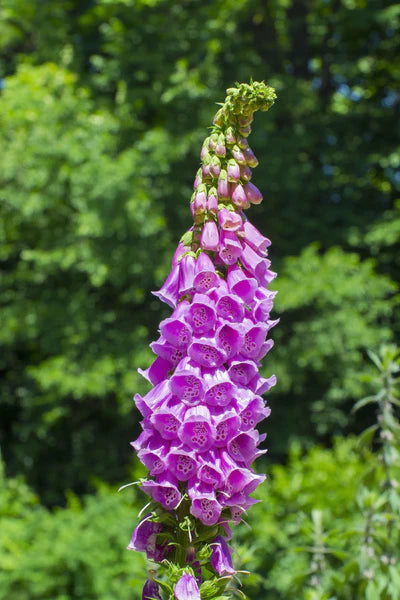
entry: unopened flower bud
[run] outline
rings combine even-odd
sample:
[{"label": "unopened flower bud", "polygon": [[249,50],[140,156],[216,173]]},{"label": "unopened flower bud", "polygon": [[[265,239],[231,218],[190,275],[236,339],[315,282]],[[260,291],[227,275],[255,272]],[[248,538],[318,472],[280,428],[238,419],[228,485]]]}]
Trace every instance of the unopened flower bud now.
[{"label": "unopened flower bud", "polygon": [[234,158],[239,165],[246,165],[246,158],[243,152],[239,147],[238,145],[234,145],[232,149],[232,153]]},{"label": "unopened flower bud", "polygon": [[203,169],[199,168],[196,174],[196,175],[193,186],[195,190],[202,182],[202,170]]},{"label": "unopened flower bud", "polygon": [[213,214],[217,214],[218,212],[218,195],[217,191],[215,187],[211,187],[208,192],[207,203],[207,208],[209,212]]},{"label": "unopened flower bud", "polygon": [[249,149],[244,149],[243,152],[246,158],[247,165],[252,168],[257,167],[258,163],[258,160],[251,149],[252,148],[247,148]]},{"label": "unopened flower bud", "polygon": [[247,182],[250,181],[250,180],[252,176],[252,172],[249,166],[245,165],[246,166],[241,166],[241,170],[240,168],[241,174],[241,179],[242,179]]},{"label": "unopened flower bud", "polygon": [[244,186],[244,190],[248,200],[250,202],[257,205],[261,203],[263,198],[263,197],[260,191],[255,185],[250,182],[247,182]]},{"label": "unopened flower bud", "polygon": [[200,155],[201,160],[203,160],[208,152],[208,147],[209,137],[207,137],[204,142],[201,150]]},{"label": "unopened flower bud", "polygon": [[228,181],[233,182],[238,182],[240,179],[240,168],[238,164],[234,159],[230,159],[228,162],[227,171],[227,175]]},{"label": "unopened flower bud", "polygon": [[211,160],[210,167],[210,172],[213,177],[218,177],[220,173],[221,167],[221,162],[218,156],[214,155]]},{"label": "unopened flower bud", "polygon": [[219,236],[218,229],[216,223],[212,220],[208,220],[204,225],[203,230],[201,236],[200,245],[203,250],[216,251],[219,247]]},{"label": "unopened flower bud", "polygon": [[205,213],[207,206],[207,196],[206,192],[205,187],[204,185],[200,185],[197,189],[193,203],[193,206],[195,215],[201,215]]},{"label": "unopened flower bud", "polygon": [[251,128],[250,125],[249,125],[245,127],[241,127],[239,130],[240,135],[244,137],[248,137],[249,136],[251,132]]},{"label": "unopened flower bud", "polygon": [[253,114],[251,112],[250,114],[244,115],[239,119],[239,125],[240,127],[244,127],[249,126],[252,122],[254,118]]},{"label": "unopened flower bud", "polygon": [[218,137],[219,137],[217,133],[213,133],[208,139],[209,139],[208,144],[208,149],[211,151],[215,151],[218,141]]},{"label": "unopened flower bud", "polygon": [[225,157],[226,153],[225,140],[225,136],[221,133],[218,138],[218,142],[215,148],[215,154],[220,157]]},{"label": "unopened flower bud", "polygon": [[221,108],[216,114],[213,121],[214,125],[221,127],[222,127],[223,124],[225,119],[225,115],[223,109]]},{"label": "unopened flower bud", "polygon": [[232,200],[235,205],[236,206],[240,208],[247,208],[251,205],[247,197],[243,187],[240,183],[235,183],[232,187]]},{"label": "unopened flower bud", "polygon": [[219,199],[227,199],[230,197],[229,182],[228,184],[227,172],[225,169],[221,169],[218,181],[218,195]]},{"label": "unopened flower bud", "polygon": [[249,144],[246,138],[239,138],[237,143],[240,148],[243,149],[249,148]]},{"label": "unopened flower bud", "polygon": [[234,144],[236,143],[236,139],[233,128],[232,127],[228,127],[225,134],[226,142],[229,144]]},{"label": "unopened flower bud", "polygon": [[202,168],[202,177],[205,179],[210,178],[211,176],[210,164],[203,164],[201,168]]}]

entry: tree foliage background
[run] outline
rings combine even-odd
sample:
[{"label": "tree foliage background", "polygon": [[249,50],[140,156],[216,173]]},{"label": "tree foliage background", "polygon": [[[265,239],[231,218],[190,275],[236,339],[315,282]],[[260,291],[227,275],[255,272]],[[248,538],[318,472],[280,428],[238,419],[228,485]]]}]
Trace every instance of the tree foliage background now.
[{"label": "tree foliage background", "polygon": [[[73,521],[77,534],[93,518],[107,521],[108,537],[86,542],[118,546],[109,562],[127,561],[120,552],[132,508],[120,503],[116,525],[111,493],[85,499],[84,509],[77,498],[102,486],[127,481],[134,466],[129,443],[138,433],[138,413],[133,410],[132,394],[146,389],[135,369],[148,364],[152,355],[147,346],[166,311],[150,292],[160,286],[167,273],[174,248],[190,220],[188,206],[200,148],[216,106],[234,81],[263,80],[277,88],[278,100],[270,112],[258,116],[251,141],[260,162],[253,179],[264,194],[264,204],[252,208],[252,221],[273,240],[271,258],[278,273],[276,313],[282,320],[274,334],[275,348],[264,365],[266,375],[276,371],[279,385],[268,397],[273,413],[267,424],[271,462],[285,462],[291,440],[310,447],[317,442],[330,446],[333,436],[359,432],[372,420],[372,408],[352,416],[351,405],[367,391],[372,367],[365,352],[399,337],[400,154],[398,141],[400,59],[399,42],[400,5],[386,0],[224,0],[205,1],[135,0],[3,0],[0,7],[0,219],[1,313],[0,445],[11,492],[4,493],[5,514],[30,513],[31,528],[37,526],[34,492],[40,497],[43,528],[65,531]],[[83,582],[67,584],[61,595],[38,588],[20,582],[15,598],[112,598],[112,588],[102,595],[91,576],[84,582],[85,568],[79,568]],[[54,515],[47,509],[67,503],[68,507]],[[131,578],[141,570],[136,557]],[[32,492],[18,479],[22,473]],[[77,566],[86,560],[74,553]]]}]

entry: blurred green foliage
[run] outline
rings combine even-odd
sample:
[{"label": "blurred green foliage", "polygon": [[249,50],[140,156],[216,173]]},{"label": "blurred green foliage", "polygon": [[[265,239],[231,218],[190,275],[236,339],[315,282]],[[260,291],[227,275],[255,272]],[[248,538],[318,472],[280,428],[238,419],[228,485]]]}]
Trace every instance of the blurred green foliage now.
[{"label": "blurred green foliage", "polygon": [[93,476],[112,482],[126,479],[132,454],[127,443],[138,433],[138,416],[132,408],[131,394],[144,388],[136,373],[137,366],[147,366],[152,356],[146,345],[155,336],[158,322],[168,312],[149,293],[163,282],[177,240],[190,223],[188,204],[202,140],[224,89],[236,80],[263,79],[276,87],[279,99],[271,112],[258,116],[251,143],[261,163],[253,179],[265,194],[264,204],[254,208],[249,217],[273,240],[271,259],[279,273],[276,312],[281,318],[274,349],[264,366],[266,374],[276,371],[280,382],[269,398],[273,411],[268,427],[274,459],[286,455],[288,439],[299,437],[310,444],[362,426],[349,415],[352,402],[362,394],[363,378],[369,371],[365,348],[375,348],[399,334],[398,293],[400,218],[398,195],[400,158],[394,124],[399,110],[398,6],[386,0],[309,0],[217,0],[213,2],[170,2],[166,0],[64,0],[54,3],[31,0],[4,1],[0,22],[0,65],[3,75],[0,97],[0,183],[1,339],[0,441],[9,475],[23,472],[46,504],[63,503],[65,488],[80,494],[92,489]]}]

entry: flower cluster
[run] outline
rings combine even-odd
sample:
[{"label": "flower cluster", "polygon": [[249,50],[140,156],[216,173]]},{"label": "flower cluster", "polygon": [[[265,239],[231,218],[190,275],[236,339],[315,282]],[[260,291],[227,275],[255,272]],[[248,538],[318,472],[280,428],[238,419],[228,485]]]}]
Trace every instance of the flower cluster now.
[{"label": "flower cluster", "polygon": [[[191,563],[192,571],[182,573],[174,589],[175,599],[185,600],[185,589],[193,588],[187,597],[197,597],[193,590],[202,580],[201,568],[195,572],[196,542],[200,529],[210,528],[214,536],[210,545],[210,567],[220,575],[233,575],[231,553],[225,541],[230,535],[229,522],[239,523],[244,512],[256,501],[249,496],[266,477],[256,474],[251,465],[264,451],[258,447],[265,437],[257,432],[256,425],[270,413],[261,396],[275,384],[275,376],[265,379],[259,373],[260,362],[274,343],[267,335],[277,321],[269,319],[275,293],[267,288],[276,275],[270,268],[267,252],[270,242],[245,217],[243,210],[262,201],[261,192],[251,183],[252,169],[258,162],[247,141],[254,110],[269,108],[275,97],[272,89],[262,83],[253,83],[228,90],[228,97],[215,117],[213,131],[203,144],[190,207],[194,225],[183,237],[175,253],[170,274],[156,295],[173,309],[172,315],[160,323],[160,337],[150,345],[156,357],[150,368],[140,373],[154,386],[145,396],[135,395],[135,403],[143,416],[141,436],[132,444],[151,477],[141,482],[141,487],[152,499],[158,508],[144,518],[135,530],[129,547],[146,552],[148,557],[158,562],[167,557],[183,566]],[[182,551],[182,536],[175,537],[183,519],[189,522],[188,539],[182,555],[169,540],[178,539]],[[189,560],[189,542],[193,542],[195,550]],[[174,546],[175,558],[170,558]]]}]

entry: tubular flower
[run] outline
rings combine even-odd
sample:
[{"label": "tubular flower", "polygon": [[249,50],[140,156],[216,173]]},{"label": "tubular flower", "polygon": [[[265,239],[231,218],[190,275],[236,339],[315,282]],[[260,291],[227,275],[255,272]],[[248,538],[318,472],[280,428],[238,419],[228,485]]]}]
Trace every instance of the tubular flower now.
[{"label": "tubular flower", "polygon": [[[171,599],[201,598],[202,572],[190,573],[196,553],[208,544],[210,557],[203,584],[210,585],[209,572],[215,572],[215,587],[226,594],[226,578],[235,574],[226,540],[230,533],[229,522],[236,524],[255,501],[250,495],[265,478],[254,471],[252,465],[256,458],[266,452],[259,447],[265,436],[259,434],[255,426],[271,413],[261,396],[275,384],[275,375],[265,379],[259,374],[260,362],[273,345],[268,332],[278,321],[269,319],[275,293],[267,289],[275,276],[267,256],[270,240],[262,235],[247,219],[242,210],[262,201],[261,192],[250,182],[251,170],[258,162],[247,141],[255,110],[268,110],[275,98],[274,90],[263,83],[255,82],[227,90],[228,96],[215,118],[213,131],[203,144],[191,205],[193,226],[183,237],[174,255],[171,271],[162,287],[155,295],[172,308],[172,314],[160,323],[160,337],[151,344],[156,360],[142,374],[153,387],[143,398],[136,393],[135,402],[143,417],[141,436],[132,444],[150,476],[141,482],[141,489],[151,498],[150,511],[135,529],[129,548],[146,552],[148,557],[159,563],[168,555]],[[189,546],[192,563],[187,561]]]}]

